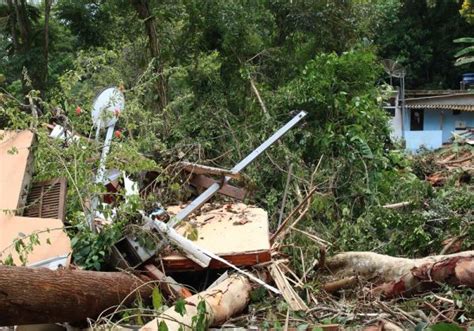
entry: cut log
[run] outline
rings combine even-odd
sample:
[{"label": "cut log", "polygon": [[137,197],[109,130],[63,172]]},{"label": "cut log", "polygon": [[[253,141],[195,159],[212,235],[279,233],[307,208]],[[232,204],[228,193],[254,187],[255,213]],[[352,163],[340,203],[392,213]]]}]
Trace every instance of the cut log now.
[{"label": "cut log", "polygon": [[383,284],[375,289],[375,292],[384,294],[387,298],[414,291],[422,290],[427,286],[432,286],[438,283],[448,283],[454,285],[462,285],[474,287],[474,251],[466,251],[454,254],[444,255],[430,256],[418,259],[399,258],[370,252],[352,252],[342,253],[335,256],[327,261],[326,266],[337,278],[358,275],[362,277]]},{"label": "cut log", "polygon": [[398,278],[410,272],[412,268],[421,266],[430,263],[435,263],[451,257],[458,257],[462,256],[469,257],[474,257],[474,251],[467,251],[454,254],[430,256],[424,258],[414,259],[395,257],[369,252],[347,252],[338,254],[326,261],[326,267],[339,278],[357,275],[367,278],[376,277],[383,281],[390,281]]},{"label": "cut log", "polygon": [[203,300],[206,305],[207,324],[210,326],[217,326],[222,324],[232,316],[242,311],[248,304],[250,297],[251,286],[248,278],[235,274],[230,276],[219,284],[205,291],[192,296],[186,299],[185,311],[184,316],[175,311],[175,307],[172,307],[161,314],[160,317],[152,320],[139,330],[144,331],[158,331],[158,326],[162,321],[165,322],[169,331],[178,331],[182,326],[182,330],[192,330],[192,318],[198,315],[197,305]]},{"label": "cut log", "polygon": [[[88,318],[95,318],[103,311],[108,308],[122,303],[127,304],[136,299],[139,294],[142,299],[151,296],[152,286],[145,285],[141,279],[129,274],[118,272],[101,272],[63,269],[55,271],[43,268],[36,269],[24,267],[0,266],[0,326],[15,325],[66,322],[80,322]],[[136,294],[128,295],[135,290]]]}]

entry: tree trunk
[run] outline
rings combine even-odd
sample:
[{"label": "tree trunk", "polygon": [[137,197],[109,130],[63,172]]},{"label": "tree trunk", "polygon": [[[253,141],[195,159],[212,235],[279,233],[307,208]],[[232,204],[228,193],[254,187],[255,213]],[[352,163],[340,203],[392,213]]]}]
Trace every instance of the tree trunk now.
[{"label": "tree trunk", "polygon": [[156,30],[155,19],[154,15],[150,11],[149,0],[130,0],[133,6],[137,12],[139,18],[144,21],[146,33],[147,34],[151,55],[155,62],[156,74],[159,76],[157,80],[157,86],[156,86],[159,97],[160,110],[163,110],[167,103],[166,96],[166,90],[165,81],[163,75],[163,67],[162,60],[160,56],[160,50],[159,43],[158,34]]},{"label": "tree trunk", "polygon": [[148,0],[131,0],[132,4],[136,10],[139,18],[144,21],[145,27],[149,42],[149,46],[151,53],[152,58],[158,58],[160,54],[159,44],[158,43],[158,38],[155,23],[155,19],[150,10]]},{"label": "tree trunk", "polygon": [[44,66],[43,79],[44,87],[46,87],[46,83],[48,78],[49,46],[49,21],[52,3],[53,0],[45,0],[44,3],[45,8],[44,29],[44,45],[43,54],[45,63]]},{"label": "tree trunk", "polygon": [[[54,271],[49,269],[6,266],[0,266],[0,326],[30,324],[65,322],[78,322],[83,321],[87,318],[95,318],[103,311],[111,306],[131,303],[139,294],[142,299],[151,296],[152,286],[145,285],[138,288],[144,282],[135,276],[119,272],[101,272],[63,269]],[[126,298],[135,289],[136,293]]]},{"label": "tree trunk", "polygon": [[27,11],[27,5],[25,0],[13,0],[16,17],[16,21],[18,24],[19,29],[22,42],[23,50],[26,51],[30,49],[31,39],[31,23]]},{"label": "tree trunk", "polygon": [[17,18],[15,13],[15,9],[13,5],[12,0],[7,0],[7,5],[9,9],[9,16],[11,16],[10,30],[11,32],[12,37],[13,47],[15,53],[18,52],[19,48],[19,40],[16,29],[17,22]]},{"label": "tree trunk", "polygon": [[165,322],[169,331],[178,331],[181,326],[183,331],[193,329],[193,325],[192,321],[193,317],[198,316],[198,304],[203,300],[206,305],[206,317],[208,326],[217,326],[223,323],[232,316],[242,311],[247,305],[249,301],[251,287],[248,278],[235,274],[213,287],[186,299],[185,311],[184,316],[175,311],[175,307],[170,308],[161,314],[159,318],[153,320],[141,328],[141,331],[157,331],[159,323]]},{"label": "tree trunk", "polygon": [[445,283],[453,285],[464,285],[468,287],[474,288],[474,256],[469,257],[463,256],[450,257],[438,262],[432,262],[413,268],[406,274],[399,279],[382,284],[374,289],[374,293],[379,293],[389,298],[430,289],[441,283]]},{"label": "tree trunk", "polygon": [[[25,96],[32,88],[41,89],[42,85],[42,77],[38,75],[38,70],[36,70],[36,65],[30,57],[32,45],[33,34],[32,22],[28,13],[28,5],[26,0],[7,0],[7,4],[11,15],[12,15],[12,25],[11,30],[14,47],[15,55],[22,59],[22,66],[28,70],[28,76],[30,80],[26,79],[24,73],[21,74],[22,89]],[[16,27],[18,27],[18,32],[17,34]]]},{"label": "tree trunk", "polygon": [[326,266],[336,278],[349,277],[357,275],[380,285],[374,289],[374,292],[383,294],[387,297],[391,297],[412,292],[423,290],[427,287],[431,287],[438,283],[446,283],[454,285],[465,285],[470,287],[474,287],[474,251],[467,251],[448,255],[429,256],[424,258],[414,259],[394,257],[370,252],[349,252],[338,254],[327,261]]}]

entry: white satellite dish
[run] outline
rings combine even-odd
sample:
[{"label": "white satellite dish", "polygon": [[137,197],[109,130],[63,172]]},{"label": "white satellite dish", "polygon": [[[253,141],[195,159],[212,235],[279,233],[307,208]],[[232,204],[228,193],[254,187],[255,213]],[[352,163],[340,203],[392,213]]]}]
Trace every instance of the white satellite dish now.
[{"label": "white satellite dish", "polygon": [[404,78],[406,74],[406,71],[404,67],[396,61],[389,59],[382,59],[382,64],[386,73],[391,77],[400,78]]},{"label": "white satellite dish", "polygon": [[[110,87],[101,92],[95,99],[93,103],[92,116],[93,123],[96,128],[96,141],[98,141],[100,134],[102,128],[107,128],[106,135],[101,155],[100,162],[95,181],[97,184],[104,183],[106,170],[105,165],[107,156],[109,152],[113,135],[115,125],[118,120],[120,113],[125,109],[125,100],[124,95],[117,87]],[[96,214],[96,210],[99,204],[99,197],[96,195],[92,198],[88,220],[89,225],[92,231],[96,232],[94,221]]]},{"label": "white satellite dish", "polygon": [[94,126],[100,128],[109,127],[115,125],[121,112],[124,110],[125,104],[125,99],[123,94],[118,88],[114,87],[110,87],[101,92],[96,98],[93,103],[92,112],[92,118]]}]

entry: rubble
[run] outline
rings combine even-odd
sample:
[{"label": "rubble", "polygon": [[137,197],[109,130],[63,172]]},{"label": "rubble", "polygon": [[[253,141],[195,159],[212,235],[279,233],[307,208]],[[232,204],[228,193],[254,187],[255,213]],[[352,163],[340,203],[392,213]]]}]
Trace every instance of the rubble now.
[{"label": "rubble", "polygon": [[[235,313],[244,309],[249,299],[250,282],[255,282],[276,293],[281,293],[253,273],[240,269],[271,261],[268,216],[263,209],[243,204],[225,204],[218,207],[207,205],[193,217],[187,217],[199,209],[213,194],[218,192],[242,199],[246,194],[244,190],[231,186],[227,182],[232,179],[241,179],[240,171],[301,119],[306,114],[302,112],[250,154],[230,171],[224,169],[182,162],[181,167],[195,176],[194,184],[198,187],[207,187],[206,191],[186,207],[167,207],[171,218],[156,218],[157,213],[153,212],[153,220],[140,211],[148,225],[144,230],[156,229],[163,239],[160,246],[170,242],[176,249],[163,251],[155,261],[162,248],[158,246],[155,251],[148,250],[132,237],[126,237],[114,246],[116,259],[114,263],[118,267],[142,269],[149,277],[158,281],[163,292],[171,299],[187,298],[195,306],[205,297],[209,298],[206,304],[213,314],[208,316],[208,322],[213,325],[222,323]],[[2,189],[1,208],[18,212],[26,208],[26,214],[39,216],[35,218],[4,214],[0,215],[1,241],[1,253],[7,264],[25,264],[36,267],[48,266],[52,269],[68,268],[71,256],[70,241],[63,229],[66,184],[64,180],[36,184],[27,200],[28,187],[33,172],[30,168],[33,154],[30,150],[34,140],[34,134],[28,130],[17,133],[11,132],[2,133],[1,163],[7,165],[0,178],[2,187],[10,187],[8,194]],[[0,288],[12,286],[8,293],[9,300],[2,301],[4,311],[9,311],[20,301],[25,300],[15,284],[8,280],[13,274],[20,284],[33,276],[38,287],[35,295],[43,301],[32,300],[26,309],[34,313],[25,318],[18,311],[0,321],[5,325],[58,322],[73,322],[96,317],[108,306],[130,302],[136,295],[130,295],[132,283],[140,288],[138,278],[122,273],[85,272],[68,269],[60,270],[56,273],[21,267],[3,267]],[[197,268],[232,269],[238,273],[219,278],[205,293],[191,296],[191,292],[158,268],[156,262],[160,262],[166,272],[189,271]],[[118,106],[110,106],[109,98],[114,89],[108,89],[96,99],[93,115],[99,137],[101,127],[106,127],[109,133],[117,120],[116,107],[123,111],[123,94]],[[140,190],[121,170],[113,170],[121,176],[105,175],[105,160],[112,137],[108,134],[96,178],[97,184],[108,185],[123,176],[126,197],[137,196]],[[100,297],[92,298],[91,294],[81,297],[86,288],[95,288],[94,282],[104,282],[107,276],[114,284],[114,289],[101,290]],[[71,131],[55,124],[50,137],[68,141],[69,136],[78,139]],[[30,237],[35,241],[22,253],[14,243]],[[99,201],[97,196],[92,199],[89,215],[94,219],[99,215],[95,212]],[[43,212],[43,200],[47,197],[58,208]],[[56,299],[67,309],[51,309],[54,305],[43,304]],[[75,300],[84,301],[82,308],[70,313]],[[43,293],[42,281],[58,290]],[[215,293],[220,293],[224,287],[229,292],[220,299],[215,299]],[[145,298],[150,296],[149,287],[138,290]],[[92,230],[96,231],[95,222],[88,221]],[[61,189],[52,191],[58,182]],[[57,218],[40,218],[54,214]],[[114,117],[107,117],[111,108]],[[220,181],[209,176],[221,176]],[[191,308],[187,318],[192,319]],[[49,191],[43,188],[49,184]],[[25,206],[26,200],[32,205]],[[132,255],[137,255],[132,263]],[[235,301],[240,296],[242,301]]]},{"label": "rubble", "polygon": [[444,186],[449,176],[455,173],[458,175],[458,184],[469,183],[474,175],[474,150],[472,146],[467,145],[458,147],[452,146],[448,146],[440,149],[436,154],[434,162],[436,169],[435,171],[430,171],[426,176],[426,180],[434,186]]},{"label": "rubble", "polygon": [[[133,210],[134,216],[143,221],[130,224],[138,231],[120,233],[122,238],[113,244],[107,262],[110,272],[79,270],[71,261],[71,242],[64,230],[66,179],[31,184],[34,135],[31,131],[1,132],[0,157],[2,168],[0,175],[1,192],[0,207],[4,211],[0,216],[0,259],[16,266],[0,266],[0,293],[6,298],[0,300],[0,325],[91,321],[92,328],[115,328],[122,308],[138,300],[140,307],[155,300],[153,310],[139,330],[162,330],[162,323],[166,323],[167,330],[187,330],[219,326],[247,309],[253,290],[265,290],[270,298],[286,305],[286,329],[290,329],[289,313],[313,315],[314,327],[326,330],[343,330],[338,324],[318,325],[328,308],[355,320],[359,314],[373,317],[368,324],[379,330],[399,330],[399,325],[380,313],[347,312],[330,297],[358,288],[387,311],[386,304],[377,300],[410,295],[439,283],[473,287],[473,251],[468,251],[450,255],[431,256],[421,259],[398,258],[369,252],[345,252],[326,259],[326,251],[332,244],[315,233],[296,228],[310,209],[314,196],[319,193],[317,185],[312,185],[299,200],[299,204],[283,218],[286,196],[283,200],[277,229],[271,234],[267,210],[242,202],[247,195],[246,189],[229,184],[232,180],[239,181],[244,177],[242,170],[303,118],[306,114],[302,111],[230,170],[183,161],[176,165],[190,177],[189,183],[198,190],[194,200],[165,208],[156,200],[154,210]],[[112,133],[119,114],[124,108],[123,93],[117,103],[110,103],[110,94],[119,93],[112,87],[96,98],[93,115],[97,139],[101,134],[101,127],[108,131],[94,183],[107,187],[105,196],[94,195],[85,216],[93,234],[100,233],[105,226],[113,225],[117,216],[115,206],[121,203],[127,204],[136,197],[146,200],[148,192],[121,169],[105,170],[106,158],[113,138]],[[441,150],[435,163],[438,170],[425,178],[434,185],[443,185],[449,171],[457,170],[473,173],[473,149],[463,149],[459,151]],[[283,253],[284,241],[293,233],[305,236],[319,249],[319,253],[300,273],[292,270],[289,263],[291,258]],[[64,140],[81,138],[70,130],[56,125],[50,137]],[[198,275],[205,271],[202,281],[208,288],[203,291],[194,290],[186,275]],[[412,205],[412,200],[382,205],[388,211],[403,210]],[[318,291],[311,291],[307,285],[311,277],[319,277]],[[115,204],[109,214],[97,211],[101,204]],[[227,196],[225,202],[209,202],[216,193]],[[318,296],[323,295],[334,307],[321,306]],[[179,303],[180,307],[164,307],[163,298],[168,303]],[[124,191],[123,199],[116,199],[113,194]],[[285,194],[291,181],[288,174]],[[314,172],[320,167],[322,156]]]}]

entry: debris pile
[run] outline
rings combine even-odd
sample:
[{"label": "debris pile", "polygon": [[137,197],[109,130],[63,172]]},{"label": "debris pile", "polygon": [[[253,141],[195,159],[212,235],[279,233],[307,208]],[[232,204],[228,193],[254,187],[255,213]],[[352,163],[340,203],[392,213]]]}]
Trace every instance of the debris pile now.
[{"label": "debris pile", "polygon": [[[133,230],[122,233],[122,238],[112,245],[107,259],[108,271],[87,271],[75,266],[71,259],[75,254],[65,230],[68,226],[65,214],[67,181],[63,178],[32,183],[35,134],[30,131],[0,131],[1,194],[0,235],[0,326],[47,323],[68,323],[95,328],[114,328],[131,320],[142,323],[141,330],[164,330],[201,329],[236,322],[240,317],[246,326],[258,326],[261,312],[248,311],[246,315],[236,316],[246,310],[255,291],[264,290],[273,300],[286,303],[286,330],[289,325],[290,311],[304,315],[312,322],[305,329],[342,330],[338,325],[320,323],[328,313],[360,320],[378,330],[401,330],[406,321],[413,325],[414,316],[389,308],[385,300],[413,295],[442,284],[474,288],[474,251],[416,259],[398,258],[367,252],[346,252],[326,259],[326,251],[332,244],[316,233],[296,227],[309,209],[317,187],[312,187],[285,219],[281,219],[275,232],[270,234],[269,217],[264,209],[241,202],[248,193],[245,189],[231,185],[229,181],[242,179],[242,170],[307,115],[302,111],[230,170],[181,161],[178,165],[196,191],[193,200],[165,208],[157,201],[152,211],[133,210],[139,222],[130,223]],[[99,95],[94,104],[93,118],[98,141],[103,128],[107,131],[98,169],[94,181],[108,191],[103,195],[95,194],[87,203],[88,211],[83,218],[91,232],[100,233],[104,227],[116,222],[114,214],[106,215],[100,211],[100,204],[127,203],[127,199],[142,198],[148,192],[119,169],[106,169],[106,161],[111,145],[115,123],[124,107],[124,97],[118,89],[110,88]],[[284,254],[285,239],[293,232],[305,235],[319,250],[319,255],[305,267],[303,255],[303,271],[298,273],[290,268],[290,257]],[[472,149],[463,152],[441,151],[435,165],[441,169],[426,178],[434,185],[440,185],[446,171],[457,169],[472,171]],[[78,143],[84,138],[56,125],[49,138]],[[357,307],[350,307],[332,298],[346,294],[364,296],[364,303]],[[135,315],[123,307],[135,304],[142,308],[152,301],[153,311]],[[113,196],[121,184],[125,188],[125,201],[117,201]],[[321,282],[317,291],[307,287],[310,277]],[[409,206],[409,201],[383,206],[392,209]],[[210,201],[216,193],[226,196],[227,202]],[[439,312],[438,318],[449,320],[447,313]],[[166,308],[164,302],[175,305]]]},{"label": "debris pile", "polygon": [[451,174],[456,174],[458,183],[460,184],[465,183],[469,183],[474,173],[474,152],[471,146],[467,146],[463,148],[456,145],[454,146],[450,146],[440,149],[436,154],[434,161],[434,171],[426,175],[426,180],[434,186],[443,186]]}]

